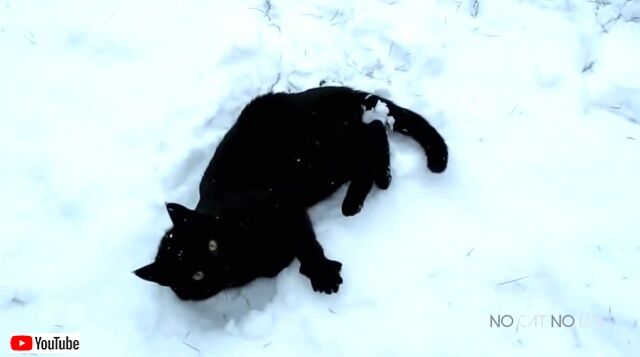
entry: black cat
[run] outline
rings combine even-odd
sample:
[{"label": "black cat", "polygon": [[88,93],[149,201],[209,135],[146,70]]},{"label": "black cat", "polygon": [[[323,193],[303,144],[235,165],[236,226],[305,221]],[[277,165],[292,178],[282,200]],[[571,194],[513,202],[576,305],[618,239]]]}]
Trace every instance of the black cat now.
[{"label": "black cat", "polygon": [[243,286],[258,277],[274,277],[297,257],[301,264],[299,272],[308,277],[314,290],[328,293],[337,292],[342,280],[340,275],[341,263],[326,258],[317,240],[306,209],[327,197],[345,183],[350,182],[342,206],[343,215],[350,216],[359,212],[373,184],[382,189],[390,186],[389,149],[385,124],[379,120],[363,122],[363,114],[382,101],[393,119],[392,129],[416,140],[426,152],[429,170],[438,173],[445,170],[449,152],[443,138],[423,117],[376,95],[343,87],[321,87],[294,94],[271,93],[258,97],[245,107],[237,121],[221,141],[200,183],[200,199],[194,211],[174,203],[166,204],[173,226],[162,239],[154,262],[135,271],[140,278],[170,287],[180,299],[199,300],[209,298],[225,288]]}]

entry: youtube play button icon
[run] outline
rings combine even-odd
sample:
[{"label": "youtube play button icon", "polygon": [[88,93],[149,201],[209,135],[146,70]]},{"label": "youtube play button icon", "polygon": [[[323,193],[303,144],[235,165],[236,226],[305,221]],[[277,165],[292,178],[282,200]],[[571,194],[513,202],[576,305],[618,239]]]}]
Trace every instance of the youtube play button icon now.
[{"label": "youtube play button icon", "polygon": [[13,351],[29,351],[33,349],[33,340],[32,336],[26,335],[15,335],[11,337],[10,342],[10,346]]}]

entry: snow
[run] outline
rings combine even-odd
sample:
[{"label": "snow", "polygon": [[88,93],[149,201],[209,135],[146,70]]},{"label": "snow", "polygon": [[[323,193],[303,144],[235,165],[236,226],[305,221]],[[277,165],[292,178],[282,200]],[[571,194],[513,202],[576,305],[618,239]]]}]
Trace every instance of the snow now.
[{"label": "snow", "polygon": [[[0,0],[0,186],[2,229],[0,261],[0,339],[19,332],[79,332],[83,354],[94,356],[294,356],[412,355],[629,356],[636,354],[639,348],[640,238],[638,231],[640,128],[640,30],[637,1],[497,0],[271,1],[226,2],[194,1],[59,1]],[[169,289],[141,281],[130,272],[150,262],[169,223],[164,201],[195,206],[199,179],[218,142],[250,98],[270,90],[295,91],[317,86],[320,81],[384,93],[397,103],[428,117],[450,144],[450,166],[443,175],[430,174],[417,144],[399,135],[391,135],[393,183],[387,191],[373,191],[360,214],[345,219],[338,208],[346,189],[310,210],[318,236],[329,258],[342,261],[344,282],[338,295],[315,294],[295,263],[274,279],[264,279],[200,303],[179,301]],[[572,327],[550,327],[550,316],[563,314],[582,320]],[[490,317],[508,314],[521,324],[508,327],[490,327]]]},{"label": "snow", "polygon": [[367,124],[372,122],[375,120],[381,121],[384,124],[389,128],[393,128],[393,125],[395,121],[393,117],[388,115],[389,114],[389,110],[386,104],[380,101],[377,101],[375,106],[369,110],[364,110],[362,121]]}]

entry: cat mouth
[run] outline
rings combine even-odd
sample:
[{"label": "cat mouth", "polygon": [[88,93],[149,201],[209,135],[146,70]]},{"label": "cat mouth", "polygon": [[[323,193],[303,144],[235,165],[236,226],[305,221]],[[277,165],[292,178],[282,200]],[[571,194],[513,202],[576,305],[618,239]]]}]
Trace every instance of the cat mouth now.
[{"label": "cat mouth", "polygon": [[170,287],[175,294],[180,300],[191,301],[198,301],[205,300],[212,297],[218,293],[221,289],[207,289],[203,291],[197,292],[189,292],[184,290],[177,287],[172,286]]}]

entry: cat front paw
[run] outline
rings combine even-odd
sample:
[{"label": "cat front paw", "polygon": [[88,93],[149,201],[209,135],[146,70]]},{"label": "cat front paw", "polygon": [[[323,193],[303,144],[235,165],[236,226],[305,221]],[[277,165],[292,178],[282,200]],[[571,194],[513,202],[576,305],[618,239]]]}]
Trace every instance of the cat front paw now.
[{"label": "cat front paw", "polygon": [[339,286],[343,281],[340,275],[342,264],[339,262],[331,260],[325,258],[324,260],[314,263],[301,264],[300,269],[300,273],[308,277],[310,280],[313,290],[317,292],[322,292],[328,294],[338,292]]}]

